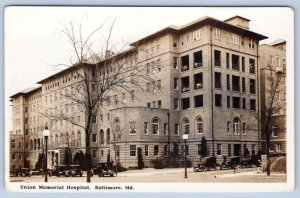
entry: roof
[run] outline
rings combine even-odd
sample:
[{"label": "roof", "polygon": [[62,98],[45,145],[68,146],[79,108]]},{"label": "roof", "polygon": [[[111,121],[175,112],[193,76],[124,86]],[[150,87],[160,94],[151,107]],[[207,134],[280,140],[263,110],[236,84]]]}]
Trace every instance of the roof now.
[{"label": "roof", "polygon": [[252,21],[248,19],[240,16],[238,15],[231,17],[223,21],[226,22],[234,18],[239,18],[243,20],[250,21]]},{"label": "roof", "polygon": [[268,44],[268,45],[272,45],[273,46],[278,45],[284,43],[285,43],[287,42],[283,39],[276,39],[276,40]]},{"label": "roof", "polygon": [[9,97],[12,98],[20,95],[24,95],[35,91],[39,89],[41,89],[41,85],[39,85],[35,87],[32,87],[25,89],[22,91],[15,94]]},{"label": "roof", "polygon": [[237,26],[227,23],[225,22],[233,18],[238,17],[244,20],[250,21],[250,20],[239,16],[235,16],[228,19],[224,21],[221,21],[211,17],[205,16],[203,17],[198,19],[182,26],[180,27],[173,26],[169,26],[136,41],[130,44],[133,46],[139,44],[137,43],[142,43],[147,40],[154,38],[162,34],[167,33],[173,33],[177,34],[182,33],[190,29],[201,26],[208,25],[216,26],[225,29],[232,31],[232,32],[242,34],[256,39],[261,40],[269,38],[265,36]]}]

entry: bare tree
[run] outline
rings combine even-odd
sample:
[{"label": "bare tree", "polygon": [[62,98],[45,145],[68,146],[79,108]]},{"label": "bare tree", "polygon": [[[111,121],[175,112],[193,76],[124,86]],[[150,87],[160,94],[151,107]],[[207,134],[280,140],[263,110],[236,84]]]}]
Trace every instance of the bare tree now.
[{"label": "bare tree", "polygon": [[266,143],[267,165],[267,175],[271,175],[270,164],[271,164],[270,157],[270,141],[272,130],[272,126],[275,122],[274,117],[279,114],[284,110],[286,105],[285,100],[285,83],[286,69],[285,65],[281,66],[275,66],[268,64],[264,71],[265,79],[263,83],[265,83],[264,90],[262,90],[262,94],[261,121],[262,130]]},{"label": "bare tree", "polygon": [[[140,92],[144,92],[147,83],[153,81],[153,77],[146,72],[146,66],[138,64],[137,55],[138,49],[135,47],[125,50],[125,45],[117,49],[117,44],[112,44],[111,39],[114,25],[114,21],[108,28],[107,36],[103,33],[104,23],[98,27],[85,37],[83,35],[83,30],[81,24],[77,30],[72,22],[61,31],[65,35],[72,48],[73,56],[70,58],[72,65],[66,69],[71,72],[73,81],[64,90],[60,95],[65,104],[59,108],[55,107],[47,108],[48,112],[44,113],[45,117],[52,121],[64,120],[74,126],[81,128],[85,131],[85,143],[86,155],[88,163],[87,172],[87,182],[91,182],[91,163],[90,138],[92,130],[92,126],[95,121],[97,115],[104,107],[104,102],[111,100],[112,96],[119,93],[126,92],[132,96],[134,94],[133,90]],[[79,122],[75,116],[83,115],[85,121]],[[103,39],[99,40],[93,39],[98,32]],[[94,50],[93,45],[100,45],[100,50]],[[66,79],[69,84],[70,79]],[[74,108],[71,112],[69,108]],[[116,144],[114,147],[116,153]]]}]

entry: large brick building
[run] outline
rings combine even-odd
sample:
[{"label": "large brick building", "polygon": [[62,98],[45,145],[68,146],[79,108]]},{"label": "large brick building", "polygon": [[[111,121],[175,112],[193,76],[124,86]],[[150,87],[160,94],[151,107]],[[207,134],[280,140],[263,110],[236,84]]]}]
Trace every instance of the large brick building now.
[{"label": "large brick building", "polygon": [[[260,109],[259,96],[259,84],[258,53],[259,41],[268,37],[249,31],[249,24],[250,20],[239,16],[222,21],[209,17],[204,17],[181,27],[170,26],[143,38],[131,44],[132,48],[122,53],[122,59],[126,59],[129,65],[133,64],[146,66],[146,72],[155,77],[154,81],[145,84],[146,94],[132,88],[129,93],[112,92],[110,99],[102,105],[97,116],[93,120],[91,143],[92,159],[93,163],[114,159],[114,148],[117,148],[117,154],[123,167],[137,167],[137,147],[141,148],[145,165],[151,166],[150,160],[163,155],[170,149],[172,151],[176,146],[182,151],[182,134],[188,134],[188,157],[194,162],[199,161],[201,153],[201,141],[204,136],[207,142],[208,155],[216,155],[219,160],[223,160],[223,156],[243,156],[246,150],[253,154],[257,153],[260,148],[260,142],[259,123],[256,117]],[[27,93],[12,96],[14,116],[14,130],[28,131],[29,144],[26,148],[30,154],[30,164],[32,168],[43,148],[42,129],[46,122],[38,112],[50,111],[57,112],[62,111],[76,115],[77,122],[84,123],[86,119],[84,113],[78,113],[75,104],[70,103],[61,97],[64,90],[78,83],[76,76],[78,66],[73,66],[38,82],[42,86]],[[84,131],[77,126],[64,121],[59,121],[50,126],[51,131],[49,147],[49,166],[64,163],[65,148],[70,148],[73,158],[78,151],[85,151],[85,138]],[[108,60],[94,64],[88,64],[92,75],[91,88],[99,85],[104,74],[114,70],[106,64]],[[15,113],[16,108],[21,108],[20,122],[26,122],[17,129]],[[26,107],[32,110],[27,118],[25,111]],[[35,98],[29,101],[25,102],[26,98]]]},{"label": "large brick building", "polygon": [[[275,105],[277,102],[281,108],[279,112],[275,112],[270,121],[271,136],[270,137],[270,153],[274,155],[279,155],[286,154],[286,91],[285,74],[283,77],[276,91],[276,93],[269,90],[271,89],[270,84],[272,81],[270,78],[271,76],[280,75],[284,72],[285,73],[287,65],[286,64],[286,40],[279,39],[269,44],[260,45],[259,49],[259,53],[260,57],[259,59],[260,75],[261,107],[263,114],[267,109],[265,107],[273,93],[275,94],[274,101]],[[262,133],[262,138],[265,142],[265,134]],[[275,71],[271,74],[270,70]]]}]

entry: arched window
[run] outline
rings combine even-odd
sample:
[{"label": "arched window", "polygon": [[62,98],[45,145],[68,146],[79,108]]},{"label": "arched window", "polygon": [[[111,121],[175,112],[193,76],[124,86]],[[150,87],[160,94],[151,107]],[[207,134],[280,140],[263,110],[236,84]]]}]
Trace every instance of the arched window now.
[{"label": "arched window", "polygon": [[100,133],[100,144],[104,144],[104,132],[101,128]]},{"label": "arched window", "polygon": [[159,119],[158,118],[154,118],[152,121],[152,134],[159,134]]},{"label": "arched window", "polygon": [[201,117],[197,117],[196,120],[196,131],[198,134],[202,134],[203,132],[203,121]]},{"label": "arched window", "polygon": [[110,138],[110,129],[107,129],[106,134],[106,143],[109,144]]},{"label": "arched window", "polygon": [[114,129],[115,133],[113,139],[114,137],[114,141],[119,140],[120,140],[121,135],[120,122],[120,121],[117,117],[114,122]]},{"label": "arched window", "polygon": [[30,143],[30,149],[33,150],[33,140],[31,138]]},{"label": "arched window", "polygon": [[72,131],[71,136],[71,147],[75,147],[75,135],[74,131]]},{"label": "arched window", "polygon": [[65,139],[63,132],[60,136],[60,140],[61,146],[64,146],[65,140]]},{"label": "arched window", "polygon": [[[50,145],[48,145],[52,148],[54,146],[53,143],[53,135],[51,133],[50,138]],[[43,146],[43,140],[42,142],[42,148]]]},{"label": "arched window", "polygon": [[59,147],[59,138],[58,134],[55,134],[55,141],[54,139],[55,143],[55,148]]},{"label": "arched window", "polygon": [[278,129],[277,125],[273,125],[272,128],[272,137],[278,137]]},{"label": "arched window", "polygon": [[183,134],[189,134],[189,131],[190,123],[188,119],[189,118],[185,118],[183,121]]},{"label": "arched window", "polygon": [[77,133],[77,147],[81,147],[81,133],[79,130]]},{"label": "arched window", "polygon": [[238,134],[239,134],[240,130],[240,121],[239,117],[235,117],[233,120],[233,133]]},{"label": "arched window", "polygon": [[37,141],[38,146],[37,149],[40,150],[41,148],[41,143],[39,137]]},{"label": "arched window", "polygon": [[70,147],[70,136],[68,132],[66,132],[65,139],[65,143],[67,147]]},{"label": "arched window", "polygon": [[36,150],[36,143],[37,145],[36,139],[34,139],[34,150]]}]

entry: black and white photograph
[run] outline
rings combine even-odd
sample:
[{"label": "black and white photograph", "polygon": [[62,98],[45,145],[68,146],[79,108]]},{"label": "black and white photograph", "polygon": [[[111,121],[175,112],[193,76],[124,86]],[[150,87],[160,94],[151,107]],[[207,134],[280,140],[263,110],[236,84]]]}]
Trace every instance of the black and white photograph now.
[{"label": "black and white photograph", "polygon": [[294,108],[294,11],[287,7],[120,7],[8,6],[5,10],[4,20],[5,84],[5,177],[6,191],[14,192],[197,192],[293,192],[295,179]]}]

